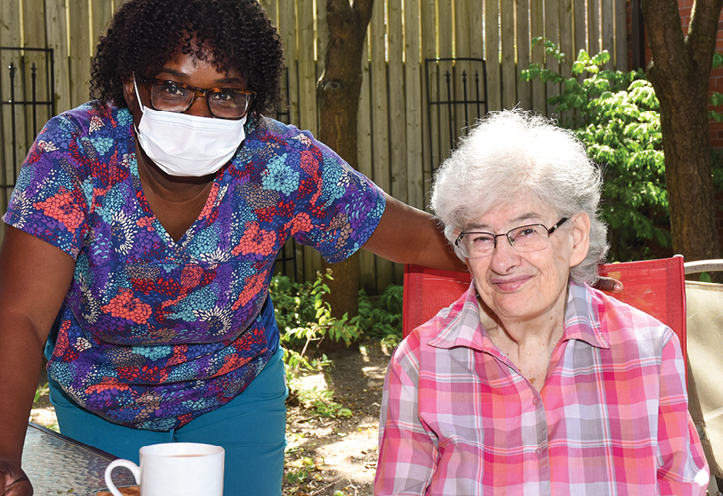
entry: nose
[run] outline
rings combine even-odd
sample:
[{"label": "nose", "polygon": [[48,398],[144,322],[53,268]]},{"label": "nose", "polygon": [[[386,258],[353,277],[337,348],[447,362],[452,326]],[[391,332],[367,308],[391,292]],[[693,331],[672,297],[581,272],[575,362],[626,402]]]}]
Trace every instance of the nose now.
[{"label": "nose", "polygon": [[519,262],[519,255],[505,235],[501,235],[501,237],[496,239],[495,247],[491,256],[490,267],[496,272],[500,274],[507,273],[512,268],[516,266]]},{"label": "nose", "polygon": [[196,116],[212,118],[213,116],[210,111],[206,97],[202,94],[196,93],[190,107],[186,111],[185,113]]}]

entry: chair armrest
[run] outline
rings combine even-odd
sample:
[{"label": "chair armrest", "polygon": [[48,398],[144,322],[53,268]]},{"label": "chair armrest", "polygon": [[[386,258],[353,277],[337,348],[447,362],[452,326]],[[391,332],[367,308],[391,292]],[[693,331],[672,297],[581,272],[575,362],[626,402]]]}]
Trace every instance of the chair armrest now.
[{"label": "chair armrest", "polygon": [[706,272],[719,271],[723,271],[723,259],[711,259],[709,260],[703,260],[688,262],[684,262],[684,270],[685,274],[692,274]]}]

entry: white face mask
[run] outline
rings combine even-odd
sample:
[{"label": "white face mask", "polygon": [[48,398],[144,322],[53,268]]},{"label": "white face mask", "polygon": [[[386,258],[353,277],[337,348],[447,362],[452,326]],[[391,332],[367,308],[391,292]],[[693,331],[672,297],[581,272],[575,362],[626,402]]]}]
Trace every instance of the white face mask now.
[{"label": "white face mask", "polygon": [[139,142],[146,154],[162,170],[172,176],[188,176],[199,177],[215,173],[232,158],[245,136],[243,127],[246,121],[246,116],[239,120],[218,119],[152,109],[143,105],[134,78],[134,85],[136,96],[143,115],[136,129]]}]

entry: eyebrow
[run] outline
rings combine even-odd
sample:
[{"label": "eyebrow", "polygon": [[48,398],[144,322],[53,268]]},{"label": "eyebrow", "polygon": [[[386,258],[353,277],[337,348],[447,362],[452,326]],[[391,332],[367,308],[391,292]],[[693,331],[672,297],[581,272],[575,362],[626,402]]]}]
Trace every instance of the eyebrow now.
[{"label": "eyebrow", "polygon": [[[166,73],[179,78],[187,78],[188,76],[187,74],[176,70],[164,67],[158,74]],[[215,84],[232,84],[236,83],[238,84],[242,84],[242,82],[239,78],[233,77],[225,78],[217,80]]]},{"label": "eyebrow", "polygon": [[[534,222],[533,219],[541,219],[540,215],[535,212],[526,212],[515,217],[510,221],[516,225],[512,228],[518,227],[523,224],[516,224],[518,223],[525,221],[531,221],[530,224],[536,224],[541,222]],[[485,224],[471,224],[466,227],[463,231],[473,231],[479,229],[490,229],[489,225]]]}]

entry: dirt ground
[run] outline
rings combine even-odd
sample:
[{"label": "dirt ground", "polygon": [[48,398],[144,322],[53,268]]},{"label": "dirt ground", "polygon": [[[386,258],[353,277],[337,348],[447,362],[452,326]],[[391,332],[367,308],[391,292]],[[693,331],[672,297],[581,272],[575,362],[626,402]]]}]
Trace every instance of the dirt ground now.
[{"label": "dirt ground", "polygon": [[[384,376],[391,352],[378,343],[363,343],[358,348],[329,356],[333,365],[322,372],[303,377],[305,386],[335,391],[333,401],[352,411],[351,417],[343,418],[326,417],[293,402],[288,406],[286,467],[283,488],[283,496],[371,496],[377,456],[378,422]],[[31,421],[46,426],[53,426],[56,421],[52,405],[48,401],[47,392],[38,398],[31,413]]]}]

